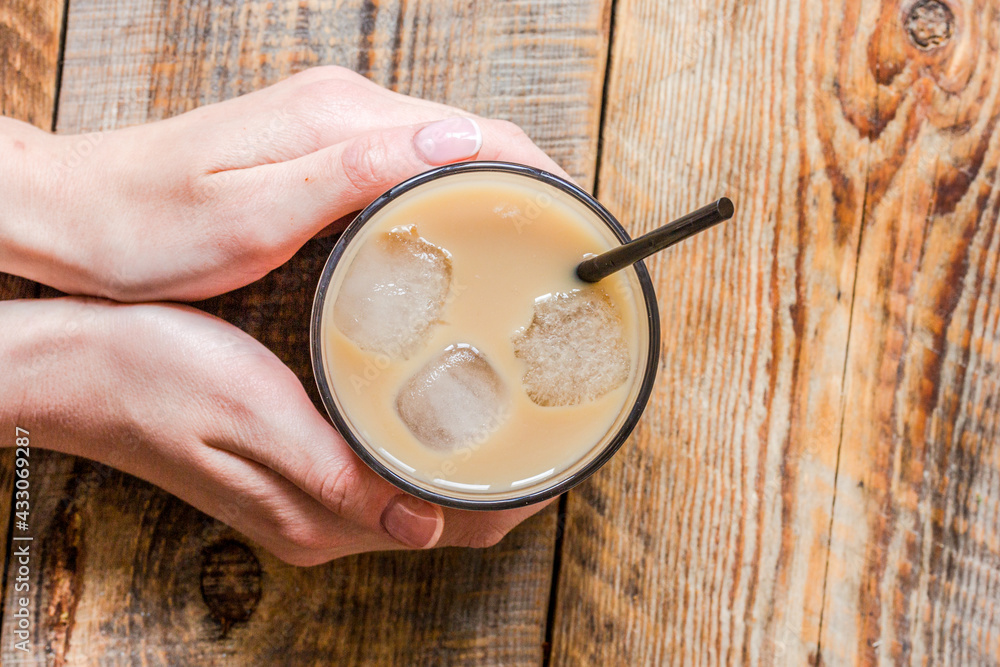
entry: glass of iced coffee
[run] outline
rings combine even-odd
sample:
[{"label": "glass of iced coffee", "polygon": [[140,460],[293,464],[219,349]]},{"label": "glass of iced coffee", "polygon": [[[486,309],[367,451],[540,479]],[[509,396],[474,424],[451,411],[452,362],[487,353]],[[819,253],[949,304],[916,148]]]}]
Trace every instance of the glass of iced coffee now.
[{"label": "glass of iced coffee", "polygon": [[385,479],[409,493],[441,505],[469,509],[501,509],[531,504],[558,494],[587,478],[612,456],[632,432],[649,398],[658,361],[659,329],[654,289],[641,261],[593,284],[581,281],[574,271],[584,258],[604,252],[630,240],[620,223],[589,194],[561,178],[526,166],[493,162],[470,162],[437,168],[396,186],[367,207],[341,236],[324,268],[315,297],[311,323],[312,362],[320,394],[332,421],[359,457]]}]

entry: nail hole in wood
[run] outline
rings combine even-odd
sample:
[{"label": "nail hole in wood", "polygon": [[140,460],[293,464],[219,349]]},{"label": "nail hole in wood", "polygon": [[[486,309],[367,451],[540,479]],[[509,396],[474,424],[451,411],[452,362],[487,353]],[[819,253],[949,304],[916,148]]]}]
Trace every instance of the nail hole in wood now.
[{"label": "nail hole in wood", "polygon": [[938,0],[919,0],[911,9],[906,20],[906,29],[911,41],[919,48],[923,50],[929,50],[942,46],[950,40],[953,30],[954,16],[948,6]]}]

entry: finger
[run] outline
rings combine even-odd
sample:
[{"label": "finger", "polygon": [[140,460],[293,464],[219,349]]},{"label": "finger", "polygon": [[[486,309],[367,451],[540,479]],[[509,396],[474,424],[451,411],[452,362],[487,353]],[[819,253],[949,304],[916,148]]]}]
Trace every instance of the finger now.
[{"label": "finger", "polygon": [[[320,66],[301,72],[277,84],[245,107],[248,113],[266,106],[271,117],[270,126],[274,126],[273,116],[280,115],[283,121],[296,126],[302,145],[312,145],[303,154],[342,142],[362,134],[405,126],[428,123],[456,116],[476,117],[471,113],[449,105],[409,96],[384,88],[352,70],[336,66]],[[250,98],[259,93],[251,93],[238,101]]]},{"label": "finger", "polygon": [[332,66],[313,68],[297,74],[274,85],[224,102],[204,106],[165,122],[169,124],[187,123],[202,140],[217,147],[207,168],[209,172],[248,168],[263,164],[290,160],[365,133],[418,123],[426,123],[457,115],[469,115],[460,110],[392,92],[345,68]]},{"label": "finger", "polygon": [[186,125],[199,143],[214,147],[204,168],[208,174],[293,160],[362,135],[417,124],[425,124],[457,116],[474,117],[484,129],[486,152],[481,158],[513,161],[537,167],[567,177],[565,172],[532,143],[516,125],[505,121],[486,120],[454,107],[401,94],[384,88],[345,68],[328,65],[307,70],[267,88],[224,102],[204,106],[182,115],[153,125],[166,131],[179,123]]},{"label": "finger", "polygon": [[518,125],[507,121],[493,120],[481,120],[484,136],[483,147],[478,156],[478,160],[493,160],[517,163],[537,168],[554,174],[572,182],[570,175],[540,149]]},{"label": "finger", "polygon": [[443,531],[443,514],[440,508],[407,495],[378,476],[356,456],[340,435],[316,410],[297,377],[274,356],[261,348],[262,357],[243,354],[226,361],[229,366],[226,394],[251,398],[242,424],[221,423],[210,432],[208,440],[229,452],[256,462],[280,475],[337,516],[357,529],[355,535],[380,537],[380,548],[428,548],[436,545]]},{"label": "finger", "polygon": [[[332,66],[331,71],[315,73],[316,80],[309,79],[313,86],[330,85],[331,81],[352,86],[358,92],[357,99],[364,100],[369,108],[353,110],[351,128],[355,134],[385,130],[396,127],[436,121],[456,116],[471,117],[482,127],[484,138],[483,149],[478,159],[516,162],[548,171],[572,181],[568,174],[531,140],[524,130],[514,123],[505,120],[489,119],[443,104],[402,94],[379,86],[353,71]],[[368,100],[374,97],[385,101],[377,105],[378,113],[371,113],[371,104]],[[351,138],[345,135],[326,144],[330,145]],[[344,122],[336,123],[326,123],[325,127],[343,127]],[[310,89],[308,83],[297,92],[299,96]],[[328,97],[335,96],[326,91]],[[330,135],[331,140],[337,135]]]},{"label": "finger", "polygon": [[[407,495],[381,478],[358,458],[336,430],[317,413],[298,379],[282,365],[281,373],[271,376],[266,383],[270,388],[268,409],[251,410],[259,418],[266,414],[271,421],[234,439],[232,427],[227,429],[228,440],[221,445],[278,473],[358,529],[350,548],[369,550],[407,547],[422,548],[444,545],[482,547],[492,546],[520,522],[545,507],[547,502],[521,508],[496,512],[462,511],[442,508]],[[252,372],[235,370],[233,376],[247,378],[252,385],[261,381],[251,378]],[[264,437],[261,433],[280,433],[282,446],[275,446],[276,438]],[[391,542],[374,539],[364,540],[365,535],[387,537],[393,538]],[[296,415],[295,421],[287,424],[284,415]],[[238,393],[247,393],[234,386]]]},{"label": "finger", "polygon": [[[245,486],[250,489],[271,488],[279,476],[339,522],[337,549],[344,552],[397,548],[421,548],[433,546],[440,537],[443,521],[441,510],[427,503],[414,504],[401,492],[380,478],[357,458],[336,431],[319,415],[295,374],[259,342],[233,326],[207,314],[181,305],[122,306],[140,338],[148,327],[157,333],[163,332],[188,355],[170,355],[174,379],[154,393],[157,401],[185,410],[183,422],[195,443],[177,442],[177,435],[160,448],[170,460],[147,464],[144,459],[134,464],[151,465],[143,475],[171,490],[179,487],[189,491],[182,496],[194,502],[205,487],[243,488],[244,478],[258,480]],[[149,423],[151,441],[162,441],[164,428],[172,432],[174,423],[164,420]],[[215,450],[237,456],[243,468],[233,469],[233,461],[215,456]],[[190,489],[188,469],[200,471],[201,479]],[[285,500],[276,496],[276,507],[284,506]],[[145,357],[135,362],[141,366],[148,362]],[[193,394],[178,389],[195,387]]]},{"label": "finger", "polygon": [[302,565],[310,565],[361,552],[399,548],[399,544],[386,534],[366,531],[338,516],[278,474],[262,465],[208,445],[203,445],[199,463],[193,471],[189,466],[180,487],[175,493],[195,506],[244,534],[283,560]]},{"label": "finger", "polygon": [[[403,127],[366,134],[291,161],[260,166],[239,172],[243,181],[242,191],[237,196],[243,199],[251,192],[259,193],[247,205],[257,209],[253,214],[247,210],[247,218],[266,221],[271,225],[280,220],[288,221],[285,229],[271,230],[274,234],[291,238],[296,248],[333,221],[353,211],[363,208],[393,185],[436,166],[474,158],[482,148],[483,136],[479,124],[470,118],[455,117],[429,124]],[[260,211],[260,205],[271,207],[271,211]]]},{"label": "finger", "polygon": [[545,501],[524,507],[506,510],[485,512],[479,511],[467,511],[448,508],[444,510],[445,522],[445,530],[436,546],[460,546],[484,548],[494,546],[516,526],[552,503],[555,499]]},{"label": "finger", "polygon": [[[339,554],[402,548],[428,548],[438,546],[457,546],[483,548],[495,545],[516,526],[550,504],[551,500],[520,508],[498,511],[470,511],[439,507],[405,494],[379,477],[354,455],[345,442],[341,447],[321,448],[283,449],[280,457],[271,456],[272,449],[254,451],[256,455],[288,479],[296,480],[296,484],[341,518],[348,518],[355,531],[341,530],[342,540],[336,544]],[[327,436],[341,439],[334,431]]]},{"label": "finger", "polygon": [[388,483],[361,462],[343,439],[313,408],[308,397],[296,378],[289,372],[288,382],[274,387],[273,395],[284,397],[279,403],[272,402],[270,409],[272,415],[298,415],[294,424],[272,424],[267,430],[284,434],[285,447],[274,447],[272,441],[254,438],[229,445],[244,455],[276,471],[337,514],[363,529],[378,533],[380,528],[395,539],[395,545],[384,548],[448,546],[485,547],[494,545],[515,526],[548,505],[550,501],[516,509],[488,512],[444,509],[409,496]]},{"label": "finger", "polygon": [[569,179],[568,174],[535,145],[516,124],[506,121],[486,119],[449,105],[402,94],[377,85],[361,75],[342,67],[328,66],[304,71],[288,80],[289,99],[303,106],[303,120],[316,134],[315,150],[347,140],[357,135],[410,125],[428,123],[457,116],[472,117],[482,127],[485,139],[484,152],[478,159],[513,161],[537,167]]},{"label": "finger", "polygon": [[[552,500],[525,507],[500,511],[466,511],[439,507],[411,497],[385,481],[359,460],[340,435],[314,411],[305,418],[300,417],[294,430],[282,427],[289,441],[322,445],[278,448],[252,445],[241,450],[254,459],[279,472],[340,516],[349,518],[359,526],[374,527],[375,521],[401,544],[414,548],[436,546],[490,547],[494,545],[518,524],[547,506]],[[307,415],[300,406],[277,406],[275,413]],[[281,395],[292,396],[293,390],[282,388]],[[302,404],[308,401],[304,390],[300,390]],[[430,519],[440,522],[428,527]]]},{"label": "finger", "polygon": [[285,220],[287,226],[259,230],[264,239],[274,238],[273,244],[284,243],[283,253],[292,252],[334,220],[364,207],[392,186],[436,166],[478,158],[502,160],[523,163],[565,176],[565,172],[549,158],[516,126],[502,121],[479,121],[464,117],[453,117],[429,124],[397,128],[367,134],[288,162],[264,165],[240,172],[245,178],[241,200],[255,210],[246,212],[249,219],[272,221]]},{"label": "finger", "polygon": [[355,553],[402,548],[401,544],[383,531],[367,531],[335,514],[277,473],[258,463],[206,443],[198,442],[171,448],[161,455],[157,449],[149,450],[143,457],[129,457],[114,464],[125,471],[153,482],[197,508],[234,528],[283,560],[298,565],[312,565]]}]

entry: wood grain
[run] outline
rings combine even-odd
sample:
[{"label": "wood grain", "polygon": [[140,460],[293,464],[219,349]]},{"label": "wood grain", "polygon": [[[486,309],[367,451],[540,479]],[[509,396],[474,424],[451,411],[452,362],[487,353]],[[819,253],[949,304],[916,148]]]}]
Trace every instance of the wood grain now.
[{"label": "wood grain", "polygon": [[[671,3],[618,0],[598,195],[636,234],[725,193],[737,202],[735,219],[648,262],[660,296],[664,337],[659,381],[637,434],[607,468],[569,498],[552,636],[552,664],[999,664],[1000,660],[1000,192],[1000,68],[1000,2],[925,0]],[[224,526],[156,489],[98,464],[45,454],[35,469],[38,563],[32,581],[40,647],[31,664],[148,663],[164,664],[536,664],[540,661],[557,523],[552,510],[536,517],[492,550],[362,556],[311,569],[287,568]],[[59,129],[66,132],[111,128],[163,117],[254,89],[314,64],[345,64],[390,87],[517,121],[585,185],[593,183],[610,5],[579,2],[127,2],[82,0],[72,5]],[[201,305],[257,336],[295,370],[312,393],[304,322],[316,273],[332,242],[311,242],[288,266],[249,288]],[[0,9],[25,44],[45,44],[21,3]],[[24,83],[0,90],[6,114],[30,96]],[[11,661],[8,590],[0,656]],[[37,47],[23,44],[6,53],[20,59]]]},{"label": "wood grain", "polygon": [[[885,3],[880,13],[868,8],[848,41],[852,50],[864,54],[845,68],[849,79],[879,84],[875,99],[858,100],[858,112],[870,120],[871,155],[845,386],[845,414],[832,527],[832,548],[820,646],[825,659],[834,663],[877,664],[1000,665],[1000,350],[1000,225],[999,136],[995,129],[1000,116],[1000,3],[982,1],[966,3]],[[900,16],[910,18],[901,30]]]},{"label": "wood grain", "polygon": [[1000,649],[996,609],[998,572],[997,369],[997,138],[997,3],[948,4],[955,21],[948,31],[931,17],[911,17],[914,3],[826,2],[714,2],[697,6],[625,0],[617,4],[599,195],[636,233],[727,193],[737,202],[734,221],[650,260],[665,330],[660,376],[649,408],[633,440],[590,484],[570,495],[554,630],[556,664],[996,664]]},{"label": "wood grain", "polygon": [[[27,0],[16,0],[0,5],[0,115],[28,122],[46,130],[52,130],[57,84],[57,65],[60,54],[60,38],[65,3]],[[14,424],[2,424],[0,434],[0,563],[6,563],[9,542],[14,463]],[[0,272],[0,300],[36,297],[38,287],[34,282]],[[0,606],[0,626],[3,618],[3,608]]]},{"label": "wood grain", "polygon": [[63,2],[39,0],[11,0],[0,6],[0,83],[0,115],[19,119],[47,130],[52,129],[56,101],[57,79],[56,74],[60,53],[60,38],[65,6]]},{"label": "wood grain", "polygon": [[[35,472],[49,501],[36,511],[43,563],[33,580],[39,629],[47,655],[35,655],[36,663],[89,664],[101,661],[170,664],[536,664],[541,662],[555,538],[554,509],[530,520],[493,549],[361,556],[310,569],[286,567],[224,526],[149,485],[86,461],[50,454]],[[393,88],[518,122],[584,184],[593,181],[607,40],[607,4],[571,0],[506,3],[468,2],[214,2],[82,0],[71,5],[59,120],[61,133],[108,129],[165,117],[264,86],[311,65],[340,63]],[[315,282],[332,240],[310,242],[289,264],[246,289],[200,304],[253,334],[287,363],[316,398],[309,365],[307,321]]]}]

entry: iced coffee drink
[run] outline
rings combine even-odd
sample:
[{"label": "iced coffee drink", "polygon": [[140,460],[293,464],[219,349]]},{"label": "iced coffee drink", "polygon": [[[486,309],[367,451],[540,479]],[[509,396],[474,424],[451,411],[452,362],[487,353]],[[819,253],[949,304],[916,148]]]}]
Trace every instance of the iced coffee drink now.
[{"label": "iced coffee drink", "polygon": [[434,170],[393,189],[363,212],[337,244],[321,280],[313,316],[313,356],[321,394],[334,422],[357,453],[379,473],[406,490],[438,503],[462,507],[498,508],[530,503],[558,493],[590,474],[614,452],[631,431],[647,399],[655,367],[658,334],[652,288],[641,264],[591,284],[580,281],[573,270],[585,257],[605,251],[627,240],[617,223],[588,195],[555,177],[523,167],[493,163],[471,163]]}]

